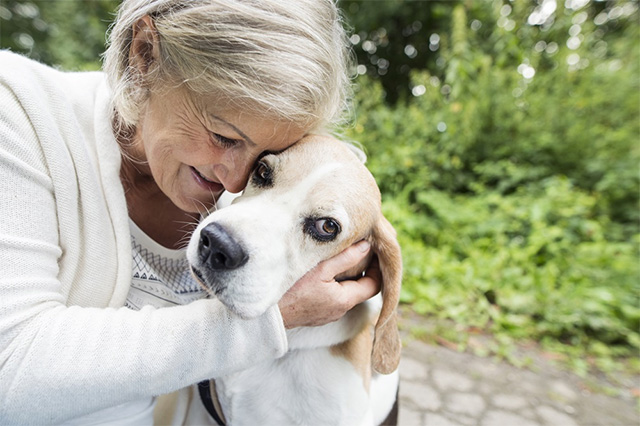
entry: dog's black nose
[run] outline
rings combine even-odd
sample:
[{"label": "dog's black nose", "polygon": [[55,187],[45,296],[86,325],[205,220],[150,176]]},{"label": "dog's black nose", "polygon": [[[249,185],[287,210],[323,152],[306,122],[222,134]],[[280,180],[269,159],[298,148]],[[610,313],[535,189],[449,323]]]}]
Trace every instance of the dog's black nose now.
[{"label": "dog's black nose", "polygon": [[248,256],[238,242],[220,225],[216,223],[210,223],[202,229],[200,235],[199,248],[198,248],[200,259],[204,265],[214,270],[229,270],[238,268],[247,262]]}]

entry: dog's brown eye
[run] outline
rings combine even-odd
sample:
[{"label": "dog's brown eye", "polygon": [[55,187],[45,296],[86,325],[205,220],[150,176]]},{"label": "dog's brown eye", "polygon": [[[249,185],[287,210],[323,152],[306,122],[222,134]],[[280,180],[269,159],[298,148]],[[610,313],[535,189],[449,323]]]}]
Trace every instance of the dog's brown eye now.
[{"label": "dog's brown eye", "polygon": [[321,219],[316,222],[316,227],[321,235],[325,235],[327,236],[336,234],[339,230],[337,223],[330,219]]},{"label": "dog's brown eye", "polygon": [[332,241],[341,231],[340,223],[331,218],[308,218],[305,222],[305,231],[316,240],[322,242]]},{"label": "dog's brown eye", "polygon": [[255,184],[260,187],[267,187],[273,185],[273,175],[272,170],[265,161],[260,161],[256,167],[254,171],[253,177],[252,179]]}]

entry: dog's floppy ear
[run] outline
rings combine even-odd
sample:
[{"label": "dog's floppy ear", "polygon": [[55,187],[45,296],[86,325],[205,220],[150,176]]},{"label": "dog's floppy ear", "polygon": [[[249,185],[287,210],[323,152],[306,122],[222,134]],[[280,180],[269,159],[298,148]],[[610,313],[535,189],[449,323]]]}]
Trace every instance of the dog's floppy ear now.
[{"label": "dog's floppy ear", "polygon": [[401,344],[398,330],[397,317],[397,307],[399,300],[402,277],[402,263],[401,250],[396,238],[396,232],[386,218],[380,216],[372,235],[372,247],[377,255],[382,275],[382,291],[383,305],[375,329],[375,335],[372,354],[372,366],[378,373],[388,374],[396,370],[400,361]]}]

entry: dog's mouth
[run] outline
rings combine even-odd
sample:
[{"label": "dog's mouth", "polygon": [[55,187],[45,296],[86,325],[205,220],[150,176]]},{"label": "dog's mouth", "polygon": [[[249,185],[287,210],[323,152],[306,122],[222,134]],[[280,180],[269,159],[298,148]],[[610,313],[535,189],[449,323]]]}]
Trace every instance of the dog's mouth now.
[{"label": "dog's mouth", "polygon": [[210,285],[209,281],[199,269],[192,265],[191,265],[190,269],[192,274],[196,280],[200,285],[207,293],[219,296],[222,291],[223,291],[224,287],[215,285]]},{"label": "dog's mouth", "polygon": [[269,305],[262,306],[254,301],[238,301],[234,296],[229,294],[229,288],[225,282],[206,278],[207,273],[192,265],[190,269],[192,274],[195,279],[206,292],[209,296],[213,296],[217,299],[231,312],[245,319],[251,319],[263,314]]},{"label": "dog's mouth", "polygon": [[205,280],[201,273],[198,269],[193,266],[191,266],[191,272],[199,283],[201,285],[205,287],[207,286],[204,284]]}]

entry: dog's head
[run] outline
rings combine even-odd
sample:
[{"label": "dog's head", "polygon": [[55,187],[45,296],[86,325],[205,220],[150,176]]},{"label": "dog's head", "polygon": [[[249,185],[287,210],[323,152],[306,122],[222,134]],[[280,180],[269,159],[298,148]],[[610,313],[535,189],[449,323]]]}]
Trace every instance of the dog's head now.
[{"label": "dog's head", "polygon": [[[395,237],[395,231],[381,213],[380,194],[373,177],[354,153],[344,144],[330,137],[308,136],[282,153],[264,156],[253,171],[244,193],[228,207],[212,213],[199,224],[188,246],[187,257],[198,280],[232,311],[244,318],[257,317],[273,306],[294,283],[320,262],[337,254],[354,243],[364,239],[368,240],[378,258],[383,278],[383,305],[376,327],[373,354],[373,365],[377,372],[388,373],[397,367],[400,351],[396,315],[402,273],[400,249]],[[361,273],[368,265],[363,265],[345,275]]]}]

